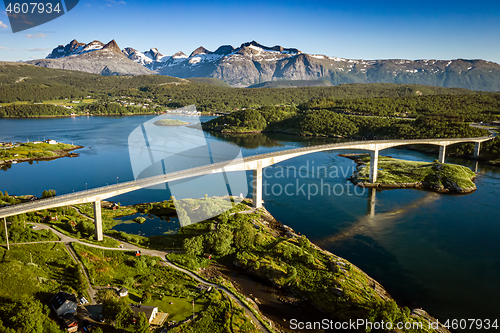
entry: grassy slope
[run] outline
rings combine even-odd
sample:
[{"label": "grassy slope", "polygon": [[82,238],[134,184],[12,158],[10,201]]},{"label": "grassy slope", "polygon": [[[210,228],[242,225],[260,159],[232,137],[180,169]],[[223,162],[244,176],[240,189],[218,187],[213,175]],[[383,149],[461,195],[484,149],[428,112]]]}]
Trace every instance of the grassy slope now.
[{"label": "grassy slope", "polygon": [[[23,295],[29,294],[41,299],[45,302],[55,293],[60,290],[65,290],[69,292],[81,292],[78,276],[78,270],[65,249],[63,244],[59,243],[48,244],[20,245],[13,246],[9,252],[0,247],[0,279],[2,282],[0,289],[0,297],[9,299],[15,302],[21,299]],[[31,255],[33,259],[33,266],[31,263]]]},{"label": "grassy slope", "polygon": [[[422,162],[408,161],[380,156],[378,164],[378,174],[377,183],[388,184],[413,183],[421,182],[428,183],[430,187],[441,188],[453,190],[455,188],[467,189],[476,188],[472,180],[476,174],[468,168],[460,165],[450,164],[443,164],[436,162]],[[363,157],[362,159],[366,164],[358,171],[356,179],[363,181],[367,181],[369,176],[370,161],[370,157]]]},{"label": "grassy slope", "polygon": [[[184,325],[183,329],[188,332],[196,332],[196,327],[201,325],[205,329],[215,332],[221,331],[226,327],[231,326],[233,332],[257,332],[254,327],[244,315],[241,308],[237,307],[218,291],[206,292],[201,292],[196,289],[198,283],[188,276],[174,269],[161,265],[158,258],[145,256],[135,257],[132,252],[114,251],[104,251],[79,244],[72,245],[88,271],[91,279],[97,285],[127,286],[129,290],[129,296],[127,296],[131,303],[139,303],[142,299],[142,304],[158,306],[160,311],[169,313],[168,321],[182,322],[192,316],[192,300],[195,304],[194,310],[199,317],[195,323],[190,325]],[[152,297],[148,300],[143,298],[144,293],[149,293]]]},{"label": "grassy slope", "polygon": [[[258,230],[255,236],[255,243],[251,246],[238,250],[233,244],[233,249],[230,254],[226,256],[214,255],[213,259],[225,264],[235,263],[239,266],[247,270],[250,275],[255,275],[273,284],[311,301],[320,309],[330,315],[342,320],[361,318],[398,321],[421,320],[410,316],[409,310],[399,308],[393,300],[387,298],[372,286],[376,283],[363,272],[345,260],[334,255],[325,252],[306,241],[302,241],[296,236],[289,238],[277,236],[263,221],[270,221],[260,212],[249,214],[223,214],[217,228],[229,228],[234,235],[241,223],[258,223]],[[188,226],[181,229],[180,233],[192,237],[206,237],[211,235],[211,221],[207,221]],[[170,259],[183,266],[195,270],[205,265],[205,259],[186,254],[168,255]],[[239,205],[235,211],[245,209],[245,205]],[[204,248],[205,253],[215,253]]]},{"label": "grassy slope", "polygon": [[[6,149],[0,149],[0,160],[20,159],[31,158],[35,158],[56,157],[60,155],[55,151],[74,149],[78,147],[70,144],[60,143],[53,145],[45,143],[41,143],[37,144],[33,143],[23,143],[18,147]],[[16,154],[19,156],[14,156]]]},{"label": "grassy slope", "polygon": [[182,121],[171,119],[162,119],[154,122],[155,125],[160,126],[179,126],[188,124],[190,123]]},{"label": "grassy slope", "polygon": [[246,88],[284,88],[305,87],[313,87],[317,86],[328,87],[333,85],[330,81],[323,79],[317,80],[288,80],[268,81],[250,86]]}]

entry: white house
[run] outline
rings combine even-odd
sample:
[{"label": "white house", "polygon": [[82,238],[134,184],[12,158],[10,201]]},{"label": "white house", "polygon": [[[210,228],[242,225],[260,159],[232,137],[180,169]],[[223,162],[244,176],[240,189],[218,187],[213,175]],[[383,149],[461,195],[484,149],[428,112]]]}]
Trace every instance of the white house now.
[{"label": "white house", "polygon": [[150,323],[153,321],[158,313],[158,307],[154,306],[136,305],[138,306],[132,305],[131,304],[131,309],[134,313],[134,317],[138,317],[141,312],[145,314],[148,321]]},{"label": "white house", "polygon": [[128,289],[127,289],[123,287],[123,288],[118,291],[119,296],[122,297],[126,297],[128,294]]}]

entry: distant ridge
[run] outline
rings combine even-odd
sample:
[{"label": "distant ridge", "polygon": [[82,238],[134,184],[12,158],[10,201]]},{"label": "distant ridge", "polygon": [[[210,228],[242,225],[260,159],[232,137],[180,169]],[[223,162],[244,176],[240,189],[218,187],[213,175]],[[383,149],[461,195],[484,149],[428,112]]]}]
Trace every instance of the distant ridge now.
[{"label": "distant ridge", "polygon": [[[346,83],[391,83],[420,84],[445,87],[454,87],[485,91],[500,91],[500,64],[479,59],[471,60],[464,59],[446,60],[415,60],[397,59],[375,60],[357,60],[304,53],[296,48],[285,48],[279,45],[268,47],[255,41],[243,43],[237,49],[230,45],[222,45],[212,52],[201,45],[188,55],[180,51],[171,56],[164,55],[156,48],[152,48],[148,51],[142,52],[130,47],[120,50],[114,40],[107,44],[96,41],[86,44],[73,40],[69,44],[56,47],[45,60],[37,60],[28,62],[40,66],[56,68],[71,69],[110,75],[143,74],[156,74],[173,76],[181,78],[202,77],[218,78],[234,87],[276,87],[321,85],[330,83],[334,85]],[[105,56],[96,56],[105,51],[112,53]],[[279,84],[269,83],[283,81]]]},{"label": "distant ridge", "polygon": [[96,40],[90,43],[86,44],[74,40],[65,46],[60,45],[52,51],[46,59],[28,61],[27,63],[43,67],[81,71],[86,72],[105,75],[130,75],[153,74],[155,73],[142,65],[128,58],[121,50],[115,40],[113,40],[106,44]]}]

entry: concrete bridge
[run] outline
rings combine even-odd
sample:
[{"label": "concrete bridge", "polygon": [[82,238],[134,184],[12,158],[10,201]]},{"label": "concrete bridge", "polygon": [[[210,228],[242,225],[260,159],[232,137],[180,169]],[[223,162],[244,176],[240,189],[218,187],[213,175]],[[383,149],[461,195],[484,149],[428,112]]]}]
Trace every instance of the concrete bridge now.
[{"label": "concrete bridge", "polygon": [[6,217],[17,215],[29,212],[83,203],[93,203],[95,224],[95,235],[97,240],[103,240],[101,205],[102,200],[151,186],[182,179],[223,172],[253,170],[253,200],[255,208],[262,207],[262,169],[277,163],[299,156],[313,153],[333,150],[348,149],[370,151],[371,157],[369,182],[377,182],[378,156],[380,150],[405,145],[427,144],[439,146],[439,162],[444,163],[446,147],[452,144],[470,142],[475,143],[474,157],[479,156],[480,143],[493,139],[493,135],[488,137],[464,138],[432,139],[395,140],[379,140],[348,142],[337,143],[299,148],[257,155],[226,162],[221,162],[141,179],[92,189],[16,205],[0,209],[0,218],[4,217],[4,223]]}]

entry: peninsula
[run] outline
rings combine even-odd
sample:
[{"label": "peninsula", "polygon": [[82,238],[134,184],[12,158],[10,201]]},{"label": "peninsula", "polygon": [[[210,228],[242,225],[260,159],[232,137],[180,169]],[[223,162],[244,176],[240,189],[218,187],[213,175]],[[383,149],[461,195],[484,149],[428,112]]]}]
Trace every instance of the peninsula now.
[{"label": "peninsula", "polygon": [[[88,204],[56,208],[10,218],[9,232],[17,242],[9,252],[0,248],[2,270],[0,276],[10,283],[0,290],[17,307],[23,307],[23,297],[29,297],[33,304],[48,304],[51,296],[61,290],[72,294],[76,293],[85,306],[102,303],[102,313],[78,312],[90,324],[94,324],[105,332],[111,332],[118,328],[137,333],[137,327],[128,320],[134,315],[128,311],[128,305],[140,303],[145,307],[155,307],[166,320],[156,326],[165,328],[173,332],[194,331],[222,331],[225,326],[236,332],[289,332],[294,314],[306,311],[317,319],[326,318],[340,322],[361,319],[371,322],[411,323],[423,332],[450,332],[441,325],[430,328],[437,321],[420,308],[412,310],[399,306],[380,284],[348,261],[324,250],[273,218],[264,208],[254,209],[250,200],[246,200],[217,216],[206,221],[181,227],[176,234],[146,237],[112,230],[117,218],[138,214],[164,216],[172,213],[177,206],[185,209],[201,206],[205,209],[218,209],[228,203],[220,198],[212,198],[179,200],[176,204],[171,200],[123,207],[103,202],[102,212],[106,237],[104,242],[95,242],[93,238],[92,207]],[[238,271],[249,279],[257,279],[263,286],[275,290],[266,298],[254,296],[233,280],[232,271]],[[37,275],[39,280],[52,282],[41,284],[26,278],[31,287],[24,296],[16,292],[24,281],[12,278],[19,270],[26,277]],[[10,308],[3,308],[5,315],[0,317],[4,324],[13,325],[17,323]],[[38,322],[46,326],[55,326],[54,322],[47,313],[37,312]],[[57,254],[64,265],[54,271],[48,258]],[[273,308],[286,309],[284,315],[273,313]],[[31,228],[23,227],[24,219],[37,227]],[[196,313],[195,318],[191,320],[193,306]],[[23,242],[39,242],[39,244],[19,244]],[[57,276],[68,276],[63,281]],[[29,252],[36,254],[30,260]]]},{"label": "peninsula", "polygon": [[21,162],[26,162],[38,160],[50,160],[63,157],[74,157],[79,155],[75,153],[71,153],[72,150],[83,148],[83,146],[62,143],[50,139],[43,141],[38,141],[23,143],[19,142],[15,143],[11,142],[0,142],[0,166],[14,164]]}]

